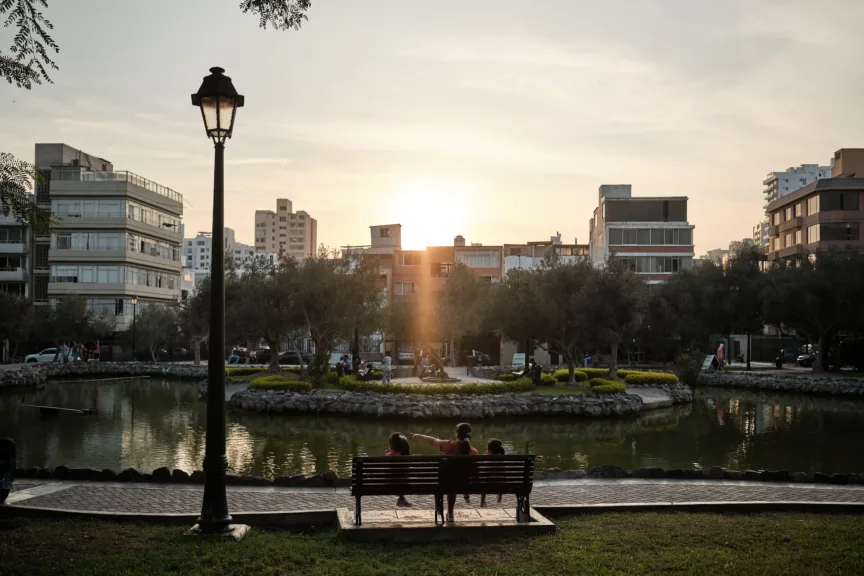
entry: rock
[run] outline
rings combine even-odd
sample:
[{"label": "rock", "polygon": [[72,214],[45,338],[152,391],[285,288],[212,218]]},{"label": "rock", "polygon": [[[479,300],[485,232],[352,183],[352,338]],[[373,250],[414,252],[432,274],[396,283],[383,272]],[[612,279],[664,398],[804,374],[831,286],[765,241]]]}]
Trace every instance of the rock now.
[{"label": "rock", "polygon": [[811,478],[805,473],[801,472],[794,472],[790,474],[791,480],[795,482],[810,482]]},{"label": "rock", "polygon": [[117,480],[124,482],[136,482],[143,481],[143,475],[137,468],[132,467],[122,470],[117,476]]},{"label": "rock", "polygon": [[840,473],[836,473],[831,476],[832,483],[837,484],[849,484],[850,482],[849,475]]},{"label": "rock", "polygon": [[714,466],[703,470],[703,477],[709,479],[722,479],[726,476],[723,468],[718,466]]},{"label": "rock", "polygon": [[615,466],[609,466],[605,465],[603,466],[593,467],[587,471],[587,477],[594,478],[622,478],[626,476],[625,471],[619,467]]},{"label": "rock", "polygon": [[167,467],[161,467],[154,470],[152,474],[153,481],[163,483],[171,482],[172,476],[172,470]]},{"label": "rock", "polygon": [[569,479],[581,479],[586,477],[585,471],[581,470],[569,470],[564,472],[564,478]]},{"label": "rock", "polygon": [[761,477],[762,481],[783,482],[788,482],[791,480],[790,475],[788,471],[781,470],[779,471],[766,471],[762,472]]},{"label": "rock", "polygon": [[327,487],[327,483],[323,476],[319,474],[315,474],[315,475],[305,478],[302,484],[302,487]]},{"label": "rock", "polygon": [[744,480],[754,481],[758,481],[761,479],[761,475],[759,472],[752,470],[745,470],[743,474]]},{"label": "rock", "polygon": [[190,482],[196,484],[204,484],[205,478],[204,472],[199,470],[194,470],[190,476]]},{"label": "rock", "polygon": [[54,469],[52,466],[47,468],[36,468],[37,471],[36,478],[41,479],[49,479],[53,477]]},{"label": "rock", "polygon": [[680,469],[673,469],[666,472],[666,477],[672,479],[684,479],[684,471]]},{"label": "rock", "polygon": [[13,473],[13,478],[25,478],[24,473],[25,475],[26,471],[24,468],[16,468]]},{"label": "rock", "polygon": [[338,478],[336,483],[335,486],[338,487],[350,487],[351,485],[351,478]]},{"label": "rock", "polygon": [[644,469],[645,470],[646,478],[664,478],[665,474],[663,469],[658,467],[649,467]]},{"label": "rock", "polygon": [[152,474],[147,473],[143,473],[140,481],[150,483],[148,482],[153,482],[153,479]]},{"label": "rock", "polygon": [[548,480],[553,479],[559,476],[561,472],[559,468],[551,468],[541,471],[537,476],[537,480]]},{"label": "rock", "polygon": [[[40,478],[42,473],[42,469],[38,467],[32,467],[24,470],[16,477],[23,478]],[[46,477],[51,475],[49,472]]]},{"label": "rock", "polygon": [[102,471],[99,470],[87,468],[74,468],[69,470],[69,479],[77,481],[98,481]]},{"label": "rock", "polygon": [[323,474],[323,477],[328,486],[336,486],[339,479],[339,477],[334,471],[328,471]]},{"label": "rock", "polygon": [[117,480],[117,474],[113,471],[109,469],[104,469],[100,471],[98,479],[99,481],[103,481],[112,482]]},{"label": "rock", "polygon": [[730,470],[725,470],[725,478],[731,480],[744,480],[744,472],[740,471]]},{"label": "rock", "polygon": [[831,483],[831,476],[823,473],[817,472],[813,474],[813,482],[818,483]]},{"label": "rock", "polygon": [[50,477],[53,479],[65,480],[70,479],[70,468],[61,465],[56,467]]},{"label": "rock", "polygon": [[686,469],[683,472],[683,477],[686,479],[699,479],[703,478],[702,470]]},{"label": "rock", "polygon": [[171,481],[175,483],[184,483],[189,482],[190,478],[189,474],[182,470],[178,469],[173,469],[171,477]]}]

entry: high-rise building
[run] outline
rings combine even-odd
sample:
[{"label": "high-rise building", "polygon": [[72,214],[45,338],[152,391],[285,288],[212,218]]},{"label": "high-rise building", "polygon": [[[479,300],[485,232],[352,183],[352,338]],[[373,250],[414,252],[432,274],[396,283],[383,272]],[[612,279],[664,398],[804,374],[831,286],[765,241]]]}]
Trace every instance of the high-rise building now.
[{"label": "high-rise building", "polygon": [[[212,263],[212,232],[199,232],[195,238],[183,238],[183,254],[188,268],[199,271],[209,271]],[[224,227],[225,256],[231,258],[236,266],[241,266],[247,258],[255,257],[255,248],[235,241],[235,230]]]},{"label": "high-rise building", "polygon": [[6,216],[0,213],[0,292],[32,300],[32,238],[30,228],[17,222],[12,215]]},{"label": "high-rise building", "polygon": [[687,222],[687,197],[633,197],[631,185],[601,185],[599,191],[599,202],[589,223],[590,259],[596,264],[607,262],[612,257],[616,257],[651,284],[662,282],[671,274],[679,270],[692,268],[694,253],[693,225]]},{"label": "high-rise building", "polygon": [[112,163],[62,144],[35,144],[35,164],[43,177],[36,190],[37,204],[50,207],[55,216],[64,224],[50,236],[36,236],[34,248],[34,301],[57,303],[69,295],[83,295],[92,311],[114,318],[117,330],[126,329],[133,320],[133,297],[137,297],[137,311],[151,304],[175,302],[180,296],[181,261],[180,256],[180,222],[183,210],[183,197],[174,190],[128,171],[114,171]]},{"label": "high-rise building", "polygon": [[791,167],[781,172],[770,172],[763,182],[764,207],[778,199],[793,193],[799,189],[819,179],[831,177],[832,166],[820,166],[816,164],[803,164],[797,167]]},{"label": "high-rise building", "polygon": [[255,210],[255,250],[257,254],[278,253],[284,253],[290,256],[301,258],[315,255],[317,248],[317,221],[304,211],[293,212],[292,201],[280,197],[277,201],[277,211],[263,210]]}]

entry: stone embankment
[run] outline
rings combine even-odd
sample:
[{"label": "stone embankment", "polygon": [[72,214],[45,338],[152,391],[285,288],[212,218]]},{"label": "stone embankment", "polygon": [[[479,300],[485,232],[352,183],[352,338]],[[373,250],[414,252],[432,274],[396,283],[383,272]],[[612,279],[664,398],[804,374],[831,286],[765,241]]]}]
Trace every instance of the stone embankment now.
[{"label": "stone embankment", "polygon": [[403,394],[383,394],[317,390],[310,393],[285,391],[246,390],[234,393],[230,402],[232,407],[257,412],[324,413],[346,415],[359,415],[375,417],[446,418],[480,419],[513,416],[616,417],[634,415],[642,409],[642,399],[634,395],[554,395],[510,394],[481,396],[447,395],[438,396]]},{"label": "stone embankment", "polygon": [[200,380],[207,377],[207,367],[201,365],[174,363],[114,362],[73,362],[66,364],[49,363],[26,365],[16,368],[0,369],[0,390],[17,387],[32,387],[44,385],[48,379],[69,379],[148,376],[152,377]]},{"label": "stone embankment", "polygon": [[819,394],[850,397],[864,397],[864,379],[855,378],[832,374],[816,375],[805,374],[797,375],[775,374],[763,374],[756,372],[723,372],[704,375],[700,380],[701,385],[746,389],[753,390],[765,390],[794,393]]},{"label": "stone embankment", "polygon": [[[615,466],[603,465],[584,470],[572,470],[562,471],[556,468],[542,470],[535,476],[535,480],[546,481],[593,478],[615,479],[634,478],[693,480],[739,480],[765,482],[837,484],[842,485],[864,485],[864,474],[856,473],[831,474],[780,471],[728,470],[717,466],[704,469],[682,469],[642,468],[627,471]],[[204,484],[204,473],[199,470],[188,473],[182,470],[163,467],[146,473],[134,468],[127,468],[119,472],[86,468],[69,468],[65,466],[56,467],[16,469],[15,479],[67,480],[82,481],[171,483]],[[332,486],[350,486],[350,477],[340,478],[335,472],[329,471],[321,474],[282,476],[272,480],[258,476],[245,476],[228,471],[225,484],[239,486],[327,487]]]}]

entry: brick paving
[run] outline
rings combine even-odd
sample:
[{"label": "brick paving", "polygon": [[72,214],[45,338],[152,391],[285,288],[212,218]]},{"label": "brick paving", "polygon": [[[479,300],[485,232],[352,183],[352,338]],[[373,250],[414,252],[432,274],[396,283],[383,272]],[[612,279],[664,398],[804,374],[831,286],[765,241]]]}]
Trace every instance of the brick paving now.
[{"label": "brick paving", "polygon": [[[729,485],[718,482],[697,484],[684,481],[663,483],[550,483],[534,487],[531,500],[532,506],[558,506],[639,503],[780,501],[785,502],[859,502],[864,504],[864,488],[835,486],[826,487],[778,485]],[[72,510],[132,513],[196,513],[201,510],[202,487],[186,487],[147,485],[108,485],[97,483],[69,483],[68,488],[18,501],[11,505]],[[312,491],[276,488],[254,489],[228,488],[229,509],[236,512],[294,511],[353,508],[354,500],[346,490]],[[363,510],[393,510],[396,497],[364,497]],[[414,497],[415,508],[434,508],[432,497]],[[494,496],[488,500],[491,506],[514,508],[515,498],[505,496],[501,505],[496,505]],[[472,496],[472,506],[478,505],[479,497]],[[468,507],[460,496],[458,507]]]}]

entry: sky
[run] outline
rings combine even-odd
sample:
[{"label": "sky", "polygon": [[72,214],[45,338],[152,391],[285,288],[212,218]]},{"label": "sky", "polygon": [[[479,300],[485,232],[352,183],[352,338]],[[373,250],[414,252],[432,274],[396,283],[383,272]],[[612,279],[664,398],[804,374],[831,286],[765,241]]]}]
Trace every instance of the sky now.
[{"label": "sky", "polygon": [[[53,38],[60,46],[53,82],[26,90],[0,85],[0,149],[32,161],[35,142],[64,142],[183,193],[186,236],[211,229],[213,151],[190,99],[211,66],[222,66],[246,100],[226,149],[226,223],[243,243],[254,244],[254,210],[275,208],[276,198],[285,197],[318,220],[318,241],[330,247],[369,244],[369,225],[402,223],[404,248],[451,244],[455,234],[483,244],[521,243],[561,233],[565,242],[588,243],[588,225],[601,184],[632,183],[634,195],[688,196],[697,255],[750,235],[761,215],[763,181],[768,172],[804,163],[826,164],[837,148],[864,147],[864,84],[859,58],[864,49],[864,5],[846,0],[536,0],[315,0],[301,31],[261,30],[256,16],[239,12],[238,0],[49,0],[45,14],[54,25]],[[12,42],[13,29],[0,29],[4,53]]]}]

